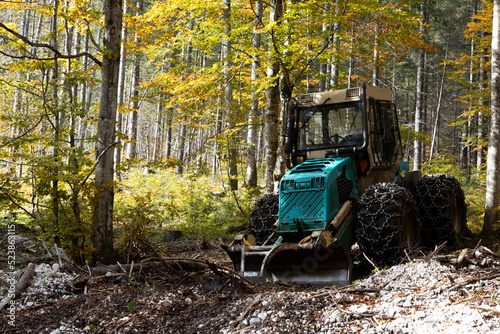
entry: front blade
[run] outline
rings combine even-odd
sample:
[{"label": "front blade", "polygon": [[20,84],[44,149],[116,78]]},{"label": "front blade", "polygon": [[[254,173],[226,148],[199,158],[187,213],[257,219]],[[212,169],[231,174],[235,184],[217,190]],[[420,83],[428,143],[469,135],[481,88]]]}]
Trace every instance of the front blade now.
[{"label": "front blade", "polygon": [[287,243],[277,246],[267,255],[262,268],[262,276],[268,281],[272,281],[295,282],[301,284],[310,284],[316,287],[337,286],[342,286],[350,283],[352,271],[352,261],[350,255],[340,241],[335,241],[327,247],[309,244],[302,245],[294,243]]}]

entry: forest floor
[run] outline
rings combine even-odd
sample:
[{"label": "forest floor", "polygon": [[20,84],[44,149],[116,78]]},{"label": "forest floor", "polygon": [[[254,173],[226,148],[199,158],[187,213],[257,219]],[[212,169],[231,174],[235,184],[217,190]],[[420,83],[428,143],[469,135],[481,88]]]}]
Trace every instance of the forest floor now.
[{"label": "forest floor", "polygon": [[[355,274],[363,277],[347,287],[320,289],[296,284],[274,283],[261,286],[252,286],[224,270],[232,267],[229,259],[216,241],[182,240],[162,244],[168,258],[196,259],[191,267],[164,261],[162,265],[154,267],[143,266],[146,262],[107,275],[96,271],[91,276],[87,271],[68,264],[59,265],[59,259],[42,259],[25,244],[26,239],[19,238],[16,250],[16,267],[25,268],[30,263],[35,263],[35,272],[30,284],[16,300],[15,307],[0,312],[0,333],[295,333],[500,333],[500,256],[486,248],[479,245],[473,249],[462,249],[447,255],[444,251],[427,254],[409,255],[409,261],[386,269],[373,271],[355,268]],[[0,285],[6,293],[10,276],[6,254],[0,254]],[[0,252],[6,253],[7,246],[5,232],[0,238]],[[23,269],[15,276],[18,281]]]}]

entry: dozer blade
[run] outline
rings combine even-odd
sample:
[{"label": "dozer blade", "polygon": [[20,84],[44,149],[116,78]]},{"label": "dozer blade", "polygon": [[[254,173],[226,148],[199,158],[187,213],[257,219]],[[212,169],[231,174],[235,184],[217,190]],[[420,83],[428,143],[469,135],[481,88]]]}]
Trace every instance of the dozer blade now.
[{"label": "dozer blade", "polygon": [[295,282],[301,284],[310,284],[316,287],[335,286],[342,286],[350,283],[352,270],[352,261],[349,254],[341,243],[336,240],[326,247],[320,245],[288,243],[282,244],[271,250],[264,261],[261,271],[266,281],[272,281]]},{"label": "dozer blade", "polygon": [[315,244],[284,243],[277,246],[251,246],[238,244],[225,248],[233,263],[236,271],[255,283],[259,284],[278,281],[289,282],[295,282],[301,284],[310,284],[316,287],[322,287],[335,285],[340,286],[350,284],[352,269],[352,260],[344,246],[339,241],[335,240],[327,247]]},{"label": "dozer blade", "polygon": [[231,258],[236,272],[242,275],[254,283],[261,284],[265,282],[262,273],[262,265],[266,257],[274,247],[272,246],[257,246],[237,245],[233,245],[228,248],[224,247],[225,250]]}]

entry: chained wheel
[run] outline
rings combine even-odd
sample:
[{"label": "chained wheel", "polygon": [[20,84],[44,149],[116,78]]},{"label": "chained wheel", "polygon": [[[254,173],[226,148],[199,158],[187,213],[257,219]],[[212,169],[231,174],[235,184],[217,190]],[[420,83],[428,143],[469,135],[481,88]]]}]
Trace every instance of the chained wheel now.
[{"label": "chained wheel", "polygon": [[433,247],[441,244],[446,241],[454,241],[456,236],[466,234],[468,230],[466,223],[466,207],[464,194],[459,182],[457,179],[447,174],[425,175],[417,185],[415,198],[419,211],[421,227],[422,246]]},{"label": "chained wheel", "polygon": [[419,237],[419,232],[420,228],[418,218],[418,211],[412,196],[408,190],[398,185],[386,183],[379,183],[369,187],[359,200],[357,217],[358,219],[355,230],[359,247],[368,257],[375,261],[377,265],[392,265],[401,260],[404,256],[404,249],[411,249],[417,244]]},{"label": "chained wheel", "polygon": [[274,225],[278,218],[279,208],[279,196],[276,194],[266,194],[256,202],[255,206],[251,214],[249,225],[249,232],[255,236],[257,244],[260,245],[266,241],[272,233],[274,228]]}]

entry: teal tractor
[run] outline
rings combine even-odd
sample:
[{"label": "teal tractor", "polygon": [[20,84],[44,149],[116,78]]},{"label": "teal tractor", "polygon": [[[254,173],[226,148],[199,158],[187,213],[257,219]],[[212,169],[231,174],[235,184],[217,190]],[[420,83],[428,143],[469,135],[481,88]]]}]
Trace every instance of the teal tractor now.
[{"label": "teal tractor", "polygon": [[429,246],[449,240],[466,230],[466,209],[463,193],[457,180],[447,175],[434,175],[422,177],[419,171],[409,171],[409,163],[403,160],[396,109],[389,89],[364,86],[328,92],[300,95],[288,104],[285,148],[289,170],[279,182],[279,195],[269,194],[258,200],[251,216],[249,231],[245,234],[237,234],[227,250],[237,272],[257,283],[281,281],[321,286],[346,285],[351,281],[353,264],[350,249],[356,243],[362,253],[374,263],[386,265],[399,261],[407,250],[419,245]]}]

